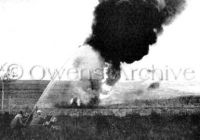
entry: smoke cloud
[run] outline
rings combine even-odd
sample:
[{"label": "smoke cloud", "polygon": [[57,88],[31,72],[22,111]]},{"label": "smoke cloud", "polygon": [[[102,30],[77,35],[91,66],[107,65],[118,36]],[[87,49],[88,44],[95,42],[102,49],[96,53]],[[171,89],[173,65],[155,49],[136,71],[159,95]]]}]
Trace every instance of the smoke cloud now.
[{"label": "smoke cloud", "polygon": [[124,63],[124,62],[129,64],[138,61],[148,54],[150,46],[156,43],[158,35],[162,33],[163,29],[163,26],[169,24],[184,8],[185,0],[101,0],[99,4],[96,8],[94,12],[94,22],[92,28],[92,33],[85,43],[89,45],[100,54],[105,61],[110,64],[107,74],[108,74],[107,84],[111,86],[115,84],[118,79],[120,79],[120,63]]},{"label": "smoke cloud", "polygon": [[[85,44],[81,47],[72,60],[72,64],[73,68],[83,71],[81,78],[73,81],[61,82],[56,80],[52,81],[38,101],[37,105],[40,107],[62,107],[69,106],[71,99],[79,99],[82,104],[88,106],[94,106],[99,104],[132,102],[134,98],[148,97],[146,93],[153,90],[146,91],[143,87],[138,90],[124,93],[124,89],[127,85],[119,88],[119,94],[117,94],[112,89],[117,81],[120,79],[120,63],[132,63],[141,59],[148,54],[150,46],[156,43],[158,35],[162,33],[163,29],[163,26],[169,24],[175,18],[177,14],[181,12],[184,6],[185,0],[101,0],[95,9],[94,14],[94,21],[91,35],[86,40]],[[102,70],[106,68],[107,63],[106,81],[102,82],[97,75],[93,77],[90,72],[98,69]],[[156,85],[151,86],[154,87],[157,89]],[[104,93],[106,94],[104,99]],[[109,95],[107,96],[108,91]]]}]

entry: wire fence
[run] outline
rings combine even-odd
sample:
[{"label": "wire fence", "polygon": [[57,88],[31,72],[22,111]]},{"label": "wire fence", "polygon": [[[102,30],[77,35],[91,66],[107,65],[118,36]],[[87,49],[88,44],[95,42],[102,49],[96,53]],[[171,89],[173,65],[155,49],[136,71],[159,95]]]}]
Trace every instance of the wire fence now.
[{"label": "wire fence", "polygon": [[14,112],[18,112],[19,110],[23,110],[27,112],[30,112],[32,110],[34,106],[37,101],[37,99],[31,99],[23,98],[25,99],[21,98],[16,98],[8,97],[6,100],[5,98],[2,102],[2,98],[1,100],[1,103],[3,102],[3,107],[0,103],[0,113],[7,112],[11,113]]}]

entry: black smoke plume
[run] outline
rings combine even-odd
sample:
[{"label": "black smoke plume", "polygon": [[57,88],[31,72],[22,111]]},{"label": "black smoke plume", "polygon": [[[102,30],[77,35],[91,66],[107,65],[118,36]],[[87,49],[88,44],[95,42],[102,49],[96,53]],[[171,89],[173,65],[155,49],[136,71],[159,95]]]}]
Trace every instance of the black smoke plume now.
[{"label": "black smoke plume", "polygon": [[184,7],[185,1],[183,0],[101,0],[99,4],[96,8],[94,14],[94,22],[92,28],[92,33],[90,37],[86,40],[86,44],[88,44],[98,51],[105,61],[111,64],[108,70],[108,76],[107,83],[112,86],[120,77],[120,63],[123,62],[128,63],[132,63],[141,59],[148,54],[149,50],[149,46],[155,44],[157,40],[157,36],[163,31],[163,25],[169,24],[173,20],[177,14],[181,12]]}]

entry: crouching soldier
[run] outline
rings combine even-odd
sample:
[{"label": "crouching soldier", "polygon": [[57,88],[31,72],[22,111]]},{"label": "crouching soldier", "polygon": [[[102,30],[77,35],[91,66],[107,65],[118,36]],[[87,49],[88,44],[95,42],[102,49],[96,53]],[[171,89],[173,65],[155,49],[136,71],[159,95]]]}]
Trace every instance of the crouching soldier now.
[{"label": "crouching soldier", "polygon": [[12,130],[12,134],[13,136],[18,138],[21,139],[23,138],[22,128],[26,125],[23,123],[23,113],[21,110],[14,118],[11,122],[10,126]]},{"label": "crouching soldier", "polygon": [[61,126],[59,125],[57,117],[53,116],[52,116],[50,120],[45,122],[43,125],[44,126],[47,128],[48,128],[54,131],[61,131]]}]

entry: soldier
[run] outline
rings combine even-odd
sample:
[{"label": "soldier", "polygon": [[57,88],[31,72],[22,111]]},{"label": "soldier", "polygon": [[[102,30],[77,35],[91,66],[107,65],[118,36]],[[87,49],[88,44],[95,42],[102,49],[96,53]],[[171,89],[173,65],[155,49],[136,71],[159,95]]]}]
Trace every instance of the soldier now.
[{"label": "soldier", "polygon": [[23,113],[21,110],[14,118],[11,122],[10,126],[12,130],[12,133],[16,136],[18,137],[16,138],[22,138],[23,135],[22,130],[22,129],[25,125],[23,122]]}]

